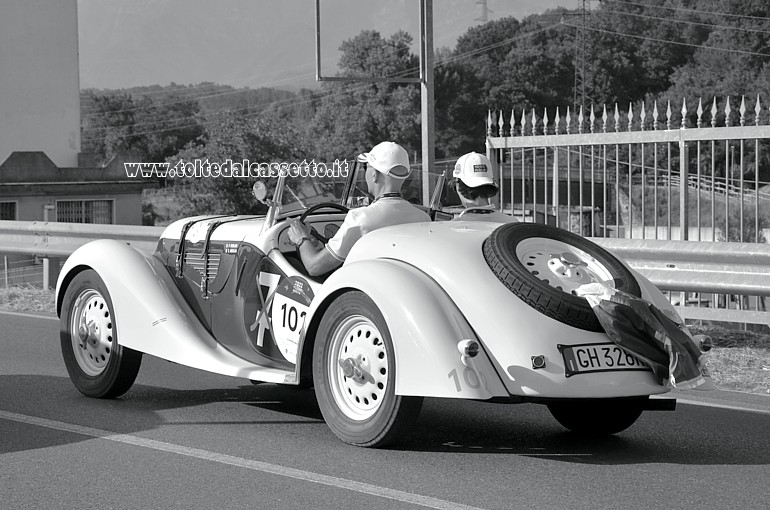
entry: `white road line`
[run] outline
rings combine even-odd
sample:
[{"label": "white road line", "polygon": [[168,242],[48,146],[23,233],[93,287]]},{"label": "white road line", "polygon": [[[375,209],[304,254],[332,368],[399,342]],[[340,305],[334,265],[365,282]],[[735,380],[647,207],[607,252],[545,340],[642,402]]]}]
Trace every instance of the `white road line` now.
[{"label": "white road line", "polygon": [[724,404],[713,403],[709,402],[692,400],[677,398],[677,402],[683,404],[716,408],[749,412],[757,413],[762,414],[770,414],[770,410],[759,409],[751,407],[746,407]]},{"label": "white road line", "polygon": [[195,458],[296,479],[302,481],[320,484],[429,508],[447,510],[481,510],[479,508],[393,489],[274,464],[227,455],[196,448],[189,447],[123,434],[117,434],[108,431],[36,417],[19,414],[0,410],[0,419],[8,420],[87,436]]},{"label": "white road line", "polygon": [[3,314],[30,318],[41,319],[54,320],[58,322],[59,318],[55,316],[41,315],[27,313],[7,311],[3,310],[0,310],[0,314]]}]

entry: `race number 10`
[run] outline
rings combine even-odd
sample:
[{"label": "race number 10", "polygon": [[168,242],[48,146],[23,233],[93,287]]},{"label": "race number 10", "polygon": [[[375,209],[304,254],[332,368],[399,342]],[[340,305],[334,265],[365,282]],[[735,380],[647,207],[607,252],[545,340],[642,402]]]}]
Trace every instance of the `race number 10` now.
[{"label": "race number 10", "polygon": [[[481,387],[482,382],[479,376],[475,371],[468,367],[464,367],[462,379],[468,389],[477,389]],[[458,393],[463,391],[461,380],[456,369],[454,369],[448,373],[448,378],[454,382],[456,390]]]}]

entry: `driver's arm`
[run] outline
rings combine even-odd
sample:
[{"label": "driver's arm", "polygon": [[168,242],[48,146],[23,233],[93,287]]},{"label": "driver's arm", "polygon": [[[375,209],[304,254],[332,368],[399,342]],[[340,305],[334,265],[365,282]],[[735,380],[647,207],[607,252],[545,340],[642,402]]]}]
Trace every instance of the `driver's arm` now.
[{"label": "driver's arm", "polygon": [[299,254],[303,264],[308,272],[312,276],[318,276],[329,272],[338,267],[342,264],[343,259],[336,257],[321,243],[311,235],[307,227],[298,219],[289,220],[289,227],[288,236],[292,243],[299,245]]},{"label": "driver's arm", "polygon": [[340,266],[342,262],[336,258],[326,249],[324,245],[315,239],[307,237],[300,247],[300,255],[303,263],[308,272],[312,276],[318,276],[329,272]]}]

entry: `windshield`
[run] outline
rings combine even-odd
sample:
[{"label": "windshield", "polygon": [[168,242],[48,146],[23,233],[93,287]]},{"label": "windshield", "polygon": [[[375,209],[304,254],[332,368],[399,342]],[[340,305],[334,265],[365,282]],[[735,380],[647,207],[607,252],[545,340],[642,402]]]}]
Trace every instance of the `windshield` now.
[{"label": "windshield", "polygon": [[[284,216],[303,211],[319,203],[329,202],[344,205],[350,209],[367,206],[374,198],[369,194],[365,176],[366,164],[351,160],[339,162],[334,168],[347,169],[326,177],[310,176],[285,177],[277,179],[262,179],[268,191],[267,195],[274,198],[280,196],[280,215]],[[422,176],[419,167],[413,169],[411,174],[404,183],[401,190],[403,198],[416,205],[423,205]],[[438,176],[431,175],[431,189],[438,184]],[[281,186],[279,195],[278,191],[277,186]]]},{"label": "windshield", "polygon": [[[347,201],[346,206],[351,209],[368,205],[373,198],[368,192],[368,188],[365,177],[365,172],[367,167],[366,163],[359,163],[357,162],[354,169],[353,182]],[[401,191],[402,197],[411,203],[418,205],[423,205],[422,194],[422,187],[421,174],[419,169],[413,168],[411,173],[402,186]]]},{"label": "windshield", "polygon": [[[318,203],[331,203],[342,204],[346,183],[348,179],[347,172],[337,170],[326,176],[289,176],[259,180],[264,183],[266,190],[266,195],[273,200],[280,196],[280,214],[284,215],[303,211]],[[352,164],[347,168],[352,168]]]}]

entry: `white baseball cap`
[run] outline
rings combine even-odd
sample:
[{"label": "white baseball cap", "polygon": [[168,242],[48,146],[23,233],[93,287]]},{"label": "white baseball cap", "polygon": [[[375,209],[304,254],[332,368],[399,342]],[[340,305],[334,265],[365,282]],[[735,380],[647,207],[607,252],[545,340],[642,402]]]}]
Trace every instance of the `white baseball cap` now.
[{"label": "white baseball cap", "polygon": [[453,177],[459,179],[466,185],[470,187],[476,187],[484,185],[492,185],[497,186],[493,178],[493,171],[491,161],[485,155],[475,152],[471,152],[460,157],[456,162],[453,173]]},{"label": "white baseball cap", "polygon": [[397,179],[405,179],[409,177],[411,170],[407,151],[397,143],[386,141],[377,145],[369,152],[358,155],[357,160],[360,162],[365,162],[382,173]]}]

